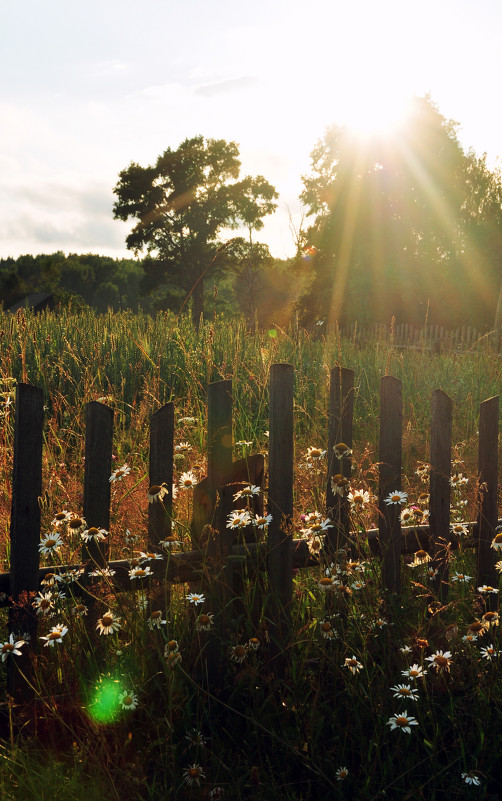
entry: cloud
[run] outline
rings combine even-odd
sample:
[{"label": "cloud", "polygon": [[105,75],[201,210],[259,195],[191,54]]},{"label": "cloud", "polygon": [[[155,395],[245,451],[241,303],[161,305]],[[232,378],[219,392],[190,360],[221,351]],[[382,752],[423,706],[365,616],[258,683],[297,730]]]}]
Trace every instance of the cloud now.
[{"label": "cloud", "polygon": [[194,94],[206,97],[211,97],[222,94],[245,91],[260,84],[260,79],[250,76],[242,76],[242,77],[230,79],[225,79],[199,85],[193,88]]}]

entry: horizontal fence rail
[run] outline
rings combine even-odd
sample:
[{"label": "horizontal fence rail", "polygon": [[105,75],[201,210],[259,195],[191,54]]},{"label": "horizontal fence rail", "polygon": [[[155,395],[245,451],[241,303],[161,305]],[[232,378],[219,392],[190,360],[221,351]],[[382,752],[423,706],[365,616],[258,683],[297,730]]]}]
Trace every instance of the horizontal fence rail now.
[{"label": "horizontal fence rail", "polygon": [[[354,537],[364,537],[372,554],[380,560],[383,591],[400,593],[401,556],[423,550],[428,553],[437,572],[436,591],[444,601],[448,590],[448,553],[459,545],[450,525],[452,401],[442,390],[434,391],[431,403],[431,449],[427,461],[430,465],[429,524],[411,527],[401,526],[400,506],[386,503],[389,493],[398,492],[402,485],[402,382],[391,376],[382,377],[380,387],[379,485],[378,490],[379,525],[375,530],[352,532],[348,500],[335,487],[348,485],[351,475],[354,398],[354,372],[338,366],[331,371],[327,433],[326,513],[331,522],[320,557],[311,554],[306,541],[294,537],[293,522],[293,402],[294,370],[290,364],[275,364],[270,371],[269,463],[267,510],[272,516],[266,540],[236,544],[226,522],[243,469],[253,464],[259,483],[263,478],[263,457],[257,454],[239,462],[232,462],[232,382],[220,381],[208,387],[208,474],[195,490],[193,530],[207,537],[202,547],[192,540],[192,551],[169,551],[163,561],[151,561],[152,580],[167,583],[200,582],[211,598],[215,614],[215,628],[224,627],[225,617],[237,605],[244,567],[260,582],[263,574],[267,583],[266,610],[270,639],[270,656],[279,675],[286,668],[293,597],[292,570],[317,565],[335,558],[340,547],[350,551]],[[21,671],[8,670],[8,693],[21,700],[28,692],[31,658],[36,646],[37,618],[30,601],[49,575],[83,567],[76,590],[85,594],[100,579],[120,590],[131,589],[129,560],[108,561],[107,547],[98,541],[83,545],[81,564],[40,567],[40,499],[42,492],[43,399],[41,389],[20,383],[16,389],[9,573],[0,574],[1,604],[9,607],[9,631],[18,637],[27,631],[31,636],[29,647],[23,648]],[[497,527],[499,398],[495,397],[481,403],[479,434],[479,475],[480,497],[477,519],[467,524],[469,532],[463,542],[477,548],[477,583],[496,585],[496,552],[490,547]],[[86,429],[83,513],[88,526],[110,529],[110,482],[113,436],[113,409],[93,401],[86,408]],[[175,429],[173,403],[166,404],[151,417],[149,485],[172,488]],[[148,548],[154,550],[171,535],[172,493],[148,506]],[[218,679],[219,659],[215,638],[207,653],[208,674]],[[89,574],[108,566],[113,575],[101,578]],[[337,443],[346,446],[344,457],[337,455]]]}]

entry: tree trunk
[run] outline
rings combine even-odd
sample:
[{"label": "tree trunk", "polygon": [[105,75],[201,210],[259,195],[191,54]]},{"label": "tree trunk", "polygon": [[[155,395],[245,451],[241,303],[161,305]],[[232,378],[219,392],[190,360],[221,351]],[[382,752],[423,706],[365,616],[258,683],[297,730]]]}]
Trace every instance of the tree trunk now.
[{"label": "tree trunk", "polygon": [[204,279],[201,277],[192,289],[192,320],[195,328],[198,330],[204,309]]},{"label": "tree trunk", "polygon": [[498,300],[494,322],[494,346],[496,351],[499,352],[501,348],[502,311],[502,276],[501,279]]}]

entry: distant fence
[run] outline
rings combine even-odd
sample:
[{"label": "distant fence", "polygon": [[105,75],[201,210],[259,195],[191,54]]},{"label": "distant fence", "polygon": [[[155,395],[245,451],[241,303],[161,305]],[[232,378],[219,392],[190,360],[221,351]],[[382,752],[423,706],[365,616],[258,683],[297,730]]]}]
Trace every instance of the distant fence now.
[{"label": "distant fence", "polygon": [[[233,532],[225,526],[233,502],[232,477],[232,381],[222,381],[209,385],[207,439],[208,446],[207,495],[217,503],[212,523],[215,534],[204,551],[172,552],[167,560],[150,562],[154,580],[171,583],[205,581],[215,613],[216,632],[233,605],[231,594],[237,589],[244,565],[253,573],[263,588],[270,641],[269,654],[279,673],[284,665],[291,634],[291,609],[293,598],[293,569],[319,564],[319,558],[310,555],[306,541],[293,537],[293,402],[294,368],[288,364],[274,364],[270,372],[269,457],[267,503],[272,518],[265,541],[235,545]],[[366,532],[372,553],[381,560],[382,586],[392,593],[400,593],[401,555],[423,549],[432,556],[432,564],[437,570],[436,590],[444,600],[447,594],[449,549],[459,545],[451,533],[450,523],[452,400],[440,389],[432,394],[430,452],[423,460],[430,463],[429,525],[407,528],[401,526],[400,506],[384,503],[389,493],[402,487],[402,389],[400,380],[386,375],[380,383],[380,433],[379,446],[378,529]],[[37,648],[37,617],[30,603],[47,573],[66,570],[73,566],[40,567],[43,419],[43,392],[37,387],[20,383],[16,390],[9,573],[0,574],[0,591],[9,610],[9,630],[16,635],[31,634],[31,639],[16,663],[28,677],[31,669],[30,651]],[[351,448],[354,394],[354,371],[338,367],[331,370],[327,432],[326,513],[334,524],[326,536],[324,557],[331,559],[337,550],[351,542],[348,501],[332,491],[331,475],[339,473],[351,479],[351,457],[338,461],[333,447],[341,441]],[[477,549],[477,584],[497,585],[496,552],[491,547],[497,523],[499,396],[484,401],[480,407],[479,436],[479,474],[480,496],[477,520],[470,524],[472,543]],[[110,529],[113,410],[97,401],[86,406],[86,430],[83,514],[88,526]],[[151,416],[150,434],[149,484],[172,486],[175,427],[173,403],[168,403]],[[111,580],[118,589],[131,589],[128,560],[108,562],[107,546],[93,541],[83,545],[81,557],[85,571],[79,582],[83,589],[97,579],[89,577],[96,565],[111,566],[116,572]],[[170,492],[163,500],[148,505],[148,548],[153,550],[171,534],[172,496]],[[19,675],[8,662],[8,692],[22,698],[26,685],[19,686]],[[217,672],[218,654],[208,649],[213,675]]]},{"label": "distant fence", "polygon": [[357,344],[363,344],[367,342],[375,342],[390,343],[399,348],[423,349],[433,352],[451,351],[455,352],[484,351],[500,352],[502,345],[502,338],[493,331],[487,332],[480,332],[475,327],[464,326],[453,329],[447,329],[439,325],[428,325],[419,328],[405,323],[400,323],[393,326],[378,323],[370,326],[359,326],[355,323],[339,328],[342,337]]}]

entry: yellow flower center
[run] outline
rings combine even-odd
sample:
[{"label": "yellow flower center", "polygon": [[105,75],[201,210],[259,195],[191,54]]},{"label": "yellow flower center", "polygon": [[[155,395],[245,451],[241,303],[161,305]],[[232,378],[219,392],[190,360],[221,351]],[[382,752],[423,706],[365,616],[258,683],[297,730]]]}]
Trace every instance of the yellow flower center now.
[{"label": "yellow flower center", "polygon": [[161,491],[161,487],[158,485],[152,485],[149,489],[148,494],[153,496],[159,494]]},{"label": "yellow flower center", "polygon": [[407,717],[403,716],[400,716],[396,718],[396,725],[403,727],[408,725],[408,721]]},{"label": "yellow flower center", "polygon": [[103,626],[105,627],[109,627],[113,622],[113,617],[109,615],[104,615],[101,620]]}]

